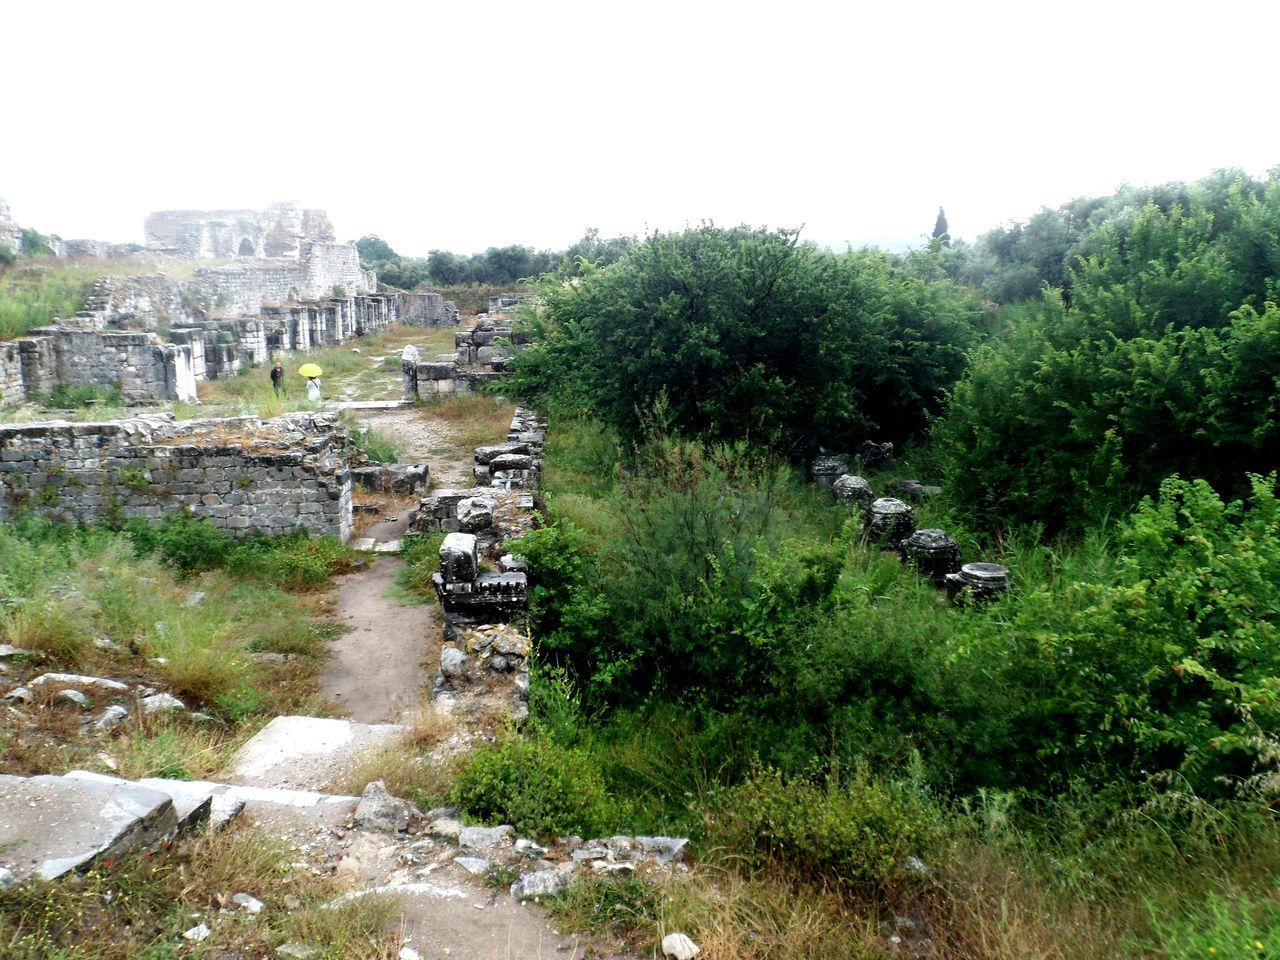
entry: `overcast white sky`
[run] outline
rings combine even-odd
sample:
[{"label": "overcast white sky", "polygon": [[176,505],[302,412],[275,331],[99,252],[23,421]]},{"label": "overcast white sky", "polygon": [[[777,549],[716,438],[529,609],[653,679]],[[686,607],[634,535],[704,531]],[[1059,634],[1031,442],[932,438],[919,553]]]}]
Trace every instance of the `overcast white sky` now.
[{"label": "overcast white sky", "polygon": [[377,232],[402,254],[423,255],[435,247],[465,252],[511,243],[562,249],[593,225],[606,235],[682,227],[700,220],[804,228],[804,237],[825,244],[918,244],[944,204],[954,235],[970,239],[1002,221],[1118,186],[1198,178],[1219,167],[1242,167],[1258,176],[1280,162],[1275,46],[1280,10],[1275,0],[1014,2],[614,2],[239,2],[10,2],[0,11],[0,191],[19,223],[63,236],[141,242],[143,218],[159,208],[258,208],[284,198],[329,211],[342,241]]}]

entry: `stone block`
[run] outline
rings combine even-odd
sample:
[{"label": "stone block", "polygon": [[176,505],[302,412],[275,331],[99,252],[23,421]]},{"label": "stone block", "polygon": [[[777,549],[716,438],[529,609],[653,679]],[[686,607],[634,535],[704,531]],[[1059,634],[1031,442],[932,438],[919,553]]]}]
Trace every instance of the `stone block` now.
[{"label": "stone block", "polygon": [[441,572],[446,583],[470,582],[477,579],[478,569],[477,540],[473,534],[457,532],[447,534],[440,548]]}]

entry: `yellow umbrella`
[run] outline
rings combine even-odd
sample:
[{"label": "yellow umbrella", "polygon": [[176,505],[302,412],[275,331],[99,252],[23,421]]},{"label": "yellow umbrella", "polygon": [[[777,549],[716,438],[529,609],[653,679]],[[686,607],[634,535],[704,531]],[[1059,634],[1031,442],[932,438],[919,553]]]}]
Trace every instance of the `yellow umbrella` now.
[{"label": "yellow umbrella", "polygon": [[305,377],[318,377],[322,375],[322,370],[317,364],[311,363],[305,363],[299,369],[299,374]]}]

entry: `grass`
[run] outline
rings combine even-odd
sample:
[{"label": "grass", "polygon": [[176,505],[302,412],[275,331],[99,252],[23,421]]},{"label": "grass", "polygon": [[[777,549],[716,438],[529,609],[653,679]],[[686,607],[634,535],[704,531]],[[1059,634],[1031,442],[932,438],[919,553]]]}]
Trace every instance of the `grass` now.
[{"label": "grass", "polygon": [[174,280],[188,279],[199,268],[217,264],[210,262],[167,260],[138,256],[129,258],[85,259],[71,262],[49,257],[23,258],[9,268],[0,268],[0,341],[20,337],[33,328],[50,324],[57,319],[71,318],[83,307],[97,279],[104,276],[123,276],[162,272]]},{"label": "grass", "polygon": [[[460,733],[456,720],[427,702],[422,704],[412,712],[396,742],[366,755],[333,786],[336,791],[358,796],[371,781],[382,780],[391,794],[409,800],[425,810],[445,800],[453,783],[456,766],[448,742]],[[433,749],[438,747],[445,747],[438,755]]]},{"label": "grass", "polygon": [[[103,863],[86,872],[51,883],[24,884],[0,890],[0,955],[17,960],[57,957],[61,960],[156,960],[176,956],[270,956],[284,942],[306,943],[317,948],[315,958],[391,960],[401,947],[395,901],[379,896],[360,897],[331,907],[341,889],[335,881],[295,864],[297,853],[287,843],[245,826],[214,834],[203,834],[152,854],[141,854]],[[264,902],[266,909],[256,917],[233,911],[232,894],[245,892]],[[197,948],[181,938],[182,932],[203,922],[213,931]]]},{"label": "grass", "polygon": [[303,362],[317,363],[324,372],[321,379],[324,398],[330,400],[348,395],[367,400],[399,400],[402,396],[400,353],[407,344],[416,344],[425,359],[452,347],[455,327],[427,328],[394,324],[384,330],[339,346],[280,357],[286,369],[284,396],[277,396],[272,388],[267,366],[242,371],[238,376],[224,380],[207,381],[198,385],[203,404],[233,407],[239,411],[268,417],[295,410],[312,409],[314,405],[307,401],[305,379],[297,375],[296,369]]},{"label": "grass", "polygon": [[278,712],[312,712],[318,704],[315,678],[335,626],[326,619],[331,601],[291,569],[277,570],[269,553],[255,565],[252,555],[235,574],[221,568],[185,575],[154,555],[139,556],[133,538],[106,530],[58,528],[48,524],[0,525],[0,639],[40,654],[13,664],[10,686],[49,670],[90,673],[171,692],[192,709],[214,717],[204,723],[181,716],[138,718],[132,693],[114,695],[88,690],[93,712],[119,701],[131,709],[132,719],[98,740],[81,737],[82,710],[65,703],[38,704],[5,732],[3,770],[24,773],[60,772],[75,767],[110,768],[99,755],[105,753],[123,772],[199,777],[212,773],[245,736]]},{"label": "grass", "polygon": [[504,398],[484,393],[467,393],[449,395],[423,403],[424,415],[444,421],[450,426],[451,446],[439,452],[448,455],[456,455],[470,461],[474,447],[504,442],[515,410],[515,404]]}]

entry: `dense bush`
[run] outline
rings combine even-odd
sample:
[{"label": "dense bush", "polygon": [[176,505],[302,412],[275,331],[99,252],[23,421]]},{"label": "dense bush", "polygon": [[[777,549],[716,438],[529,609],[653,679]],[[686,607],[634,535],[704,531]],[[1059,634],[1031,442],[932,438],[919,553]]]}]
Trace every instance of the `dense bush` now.
[{"label": "dense bush", "polygon": [[614,830],[619,819],[617,810],[607,794],[599,771],[588,751],[563,748],[544,736],[527,739],[512,739],[500,745],[478,749],[466,759],[450,793],[450,800],[484,822],[511,824],[518,833],[548,838],[573,833],[586,837],[606,835]]},{"label": "dense bush", "polygon": [[977,303],[945,280],[925,280],[874,252],[826,253],[799,243],[793,232],[704,226],[677,234],[656,234],[629,249],[616,263],[565,283],[557,279],[541,287],[545,308],[534,347],[515,358],[515,386],[527,396],[585,407],[633,440],[643,433],[645,415],[663,402],[672,427],[707,440],[753,439],[797,452],[821,444],[848,449],[871,434],[898,440],[919,431],[963,368],[965,351],[976,337]]},{"label": "dense bush", "polygon": [[776,771],[765,770],[718,794],[708,815],[705,840],[744,853],[758,866],[767,858],[811,877],[830,880],[840,884],[888,884],[905,882],[913,876],[908,857],[929,858],[939,836],[940,816],[909,792],[881,784],[859,781],[843,783],[833,779],[824,784],[785,778]]},{"label": "dense bush", "polygon": [[955,703],[961,739],[981,726],[989,735],[969,747],[974,754],[990,751],[1005,785],[1058,791],[1084,781],[1096,788],[1127,781],[1168,780],[1208,797],[1274,788],[1280,708],[1275,695],[1280,666],[1280,514],[1274,476],[1252,479],[1250,500],[1225,504],[1205,481],[1167,480],[1158,499],[1145,501],[1119,535],[1122,554],[1105,581],[1082,580],[1054,589],[1031,589],[1000,618],[971,621],[950,645],[950,669],[966,677],[963,697]]},{"label": "dense bush", "polygon": [[1097,520],[1122,512],[1171,473],[1203,477],[1225,492],[1236,491],[1245,471],[1267,472],[1280,464],[1280,312],[1271,302],[1261,313],[1247,306],[1233,312],[1221,328],[1187,328],[1120,340],[1075,311],[1064,312],[1059,302],[1049,297],[1042,310],[1000,341],[982,347],[951,396],[949,410],[933,435],[948,463],[948,481],[956,501],[984,523],[1007,522],[1078,530]]}]

